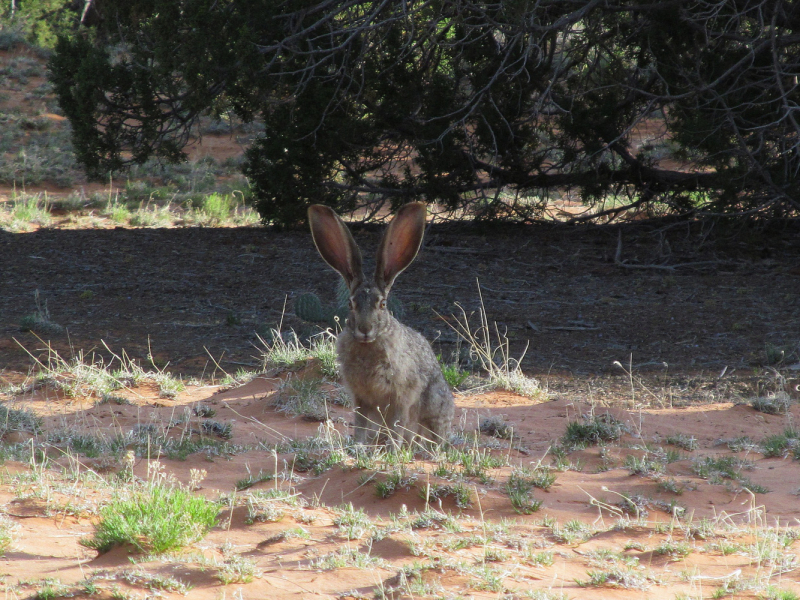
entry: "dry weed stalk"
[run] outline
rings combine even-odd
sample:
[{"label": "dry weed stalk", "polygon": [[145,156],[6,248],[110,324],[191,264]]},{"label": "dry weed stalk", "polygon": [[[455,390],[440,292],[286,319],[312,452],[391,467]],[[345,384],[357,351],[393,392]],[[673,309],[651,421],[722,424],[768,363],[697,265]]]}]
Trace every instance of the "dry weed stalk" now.
[{"label": "dry weed stalk", "polygon": [[543,393],[538,381],[525,375],[520,366],[528,347],[529,341],[519,358],[513,358],[510,349],[510,342],[506,332],[502,332],[496,322],[490,323],[487,315],[479,281],[476,280],[480,303],[478,314],[480,323],[478,327],[473,329],[470,322],[470,316],[459,303],[455,303],[460,312],[460,316],[453,315],[455,326],[448,320],[443,318],[455,333],[468,344],[472,356],[476,358],[494,386],[513,391],[531,398],[541,397]]}]

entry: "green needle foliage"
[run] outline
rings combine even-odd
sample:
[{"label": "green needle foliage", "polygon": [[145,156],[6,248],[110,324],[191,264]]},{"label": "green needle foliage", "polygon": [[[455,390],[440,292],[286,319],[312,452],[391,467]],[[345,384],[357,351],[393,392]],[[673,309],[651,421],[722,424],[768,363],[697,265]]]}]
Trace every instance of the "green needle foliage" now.
[{"label": "green needle foliage", "polygon": [[[386,214],[411,198],[435,199],[442,210],[480,220],[545,218],[550,200],[568,191],[604,216],[632,208],[651,215],[723,212],[747,216],[796,214],[800,200],[798,140],[800,133],[793,111],[800,101],[800,88],[793,81],[800,68],[800,45],[792,3],[727,2],[710,5],[688,1],[633,3],[619,0],[591,3],[553,0],[484,3],[473,0],[388,2],[233,0],[163,0],[156,6],[148,0],[106,0],[98,19],[93,5],[80,30],[60,38],[48,67],[61,108],[70,121],[77,158],[92,176],[102,179],[111,171],[156,158],[178,162],[200,116],[209,112],[263,125],[263,132],[248,150],[244,170],[263,221],[287,225],[304,221],[307,205],[318,201],[344,212],[362,208],[361,219]],[[656,133],[643,145],[639,135],[644,122]]]}]

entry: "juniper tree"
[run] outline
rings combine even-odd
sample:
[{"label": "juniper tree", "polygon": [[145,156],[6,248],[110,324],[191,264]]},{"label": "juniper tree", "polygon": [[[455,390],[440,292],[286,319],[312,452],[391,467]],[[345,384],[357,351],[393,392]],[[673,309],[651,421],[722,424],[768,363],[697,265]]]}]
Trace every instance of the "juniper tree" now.
[{"label": "juniper tree", "polygon": [[[62,109],[71,122],[77,156],[94,178],[152,157],[178,161],[202,114],[231,114],[247,122],[262,122],[264,131],[247,151],[245,169],[259,213],[266,222],[291,223],[303,220],[308,203],[323,202],[342,212],[362,207],[362,219],[415,198],[435,201],[441,210],[482,218],[539,219],[547,210],[550,197],[569,194],[587,204],[613,199],[607,208],[574,220],[613,216],[624,210],[645,209],[650,213],[796,214],[800,205],[797,175],[800,168],[800,87],[800,4],[777,0],[631,2],[626,0],[507,0],[491,3],[468,0],[387,1],[329,0],[95,0],[93,25],[59,41],[49,67]],[[636,143],[644,126],[655,133],[646,145]]]}]

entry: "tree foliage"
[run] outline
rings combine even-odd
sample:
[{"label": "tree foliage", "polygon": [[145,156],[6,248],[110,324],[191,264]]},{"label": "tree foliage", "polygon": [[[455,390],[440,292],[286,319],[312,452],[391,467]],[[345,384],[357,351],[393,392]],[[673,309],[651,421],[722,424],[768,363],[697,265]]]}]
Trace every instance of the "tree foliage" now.
[{"label": "tree foliage", "polygon": [[[318,201],[368,217],[417,197],[436,203],[442,212],[484,219],[534,220],[549,214],[553,197],[576,198],[595,209],[577,219],[608,218],[637,209],[655,213],[797,214],[800,204],[797,176],[800,169],[800,5],[782,0],[669,0],[647,4],[625,0],[507,0],[491,3],[468,0],[387,1],[329,0],[94,0],[98,18],[79,34],[59,41],[49,68],[63,109],[72,124],[79,159],[95,177],[154,156],[177,161],[201,114],[231,112],[243,120],[263,122],[264,132],[248,151],[244,170],[264,221],[290,224],[304,218],[306,205]],[[645,129],[652,140],[640,144]]]},{"label": "tree foliage", "polygon": [[4,44],[1,38],[5,38],[10,41],[25,40],[39,47],[48,48],[54,45],[59,34],[64,34],[76,29],[80,22],[84,6],[84,0],[4,0],[0,5],[0,49]]}]

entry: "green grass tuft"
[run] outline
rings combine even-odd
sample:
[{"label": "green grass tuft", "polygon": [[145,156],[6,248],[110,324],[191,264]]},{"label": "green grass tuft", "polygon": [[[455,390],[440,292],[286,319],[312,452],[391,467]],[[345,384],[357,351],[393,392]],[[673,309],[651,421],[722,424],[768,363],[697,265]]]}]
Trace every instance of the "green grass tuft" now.
[{"label": "green grass tuft", "polygon": [[5,553],[9,548],[15,539],[17,531],[19,527],[13,520],[5,515],[0,515],[0,556],[4,556]]},{"label": "green grass tuft", "polygon": [[45,200],[41,200],[40,194],[30,195],[24,194],[9,202],[0,204],[0,228],[12,232],[24,232],[33,230],[36,226],[45,227],[51,225],[52,219],[49,208],[49,203]]},{"label": "green grass tuft", "polygon": [[469,376],[469,372],[462,370],[457,363],[446,363],[440,353],[437,357],[441,367],[442,373],[446,381],[451,388],[458,388]]},{"label": "green grass tuft", "polygon": [[93,537],[80,541],[83,545],[97,550],[102,553],[120,545],[131,545],[141,552],[162,553],[180,548],[202,539],[216,523],[219,508],[217,504],[200,496],[193,495],[182,489],[159,483],[152,483],[133,493],[128,491],[115,497],[100,513],[100,521],[96,524]]},{"label": "green grass tuft", "polygon": [[0,437],[11,431],[26,431],[32,433],[37,433],[41,430],[42,419],[29,410],[25,409],[15,409],[6,407],[4,404],[0,403]]},{"label": "green grass tuft", "polygon": [[618,440],[622,434],[622,425],[618,420],[608,413],[601,415],[596,415],[581,422],[576,421],[568,424],[562,440],[565,445],[573,447],[604,443]]}]

